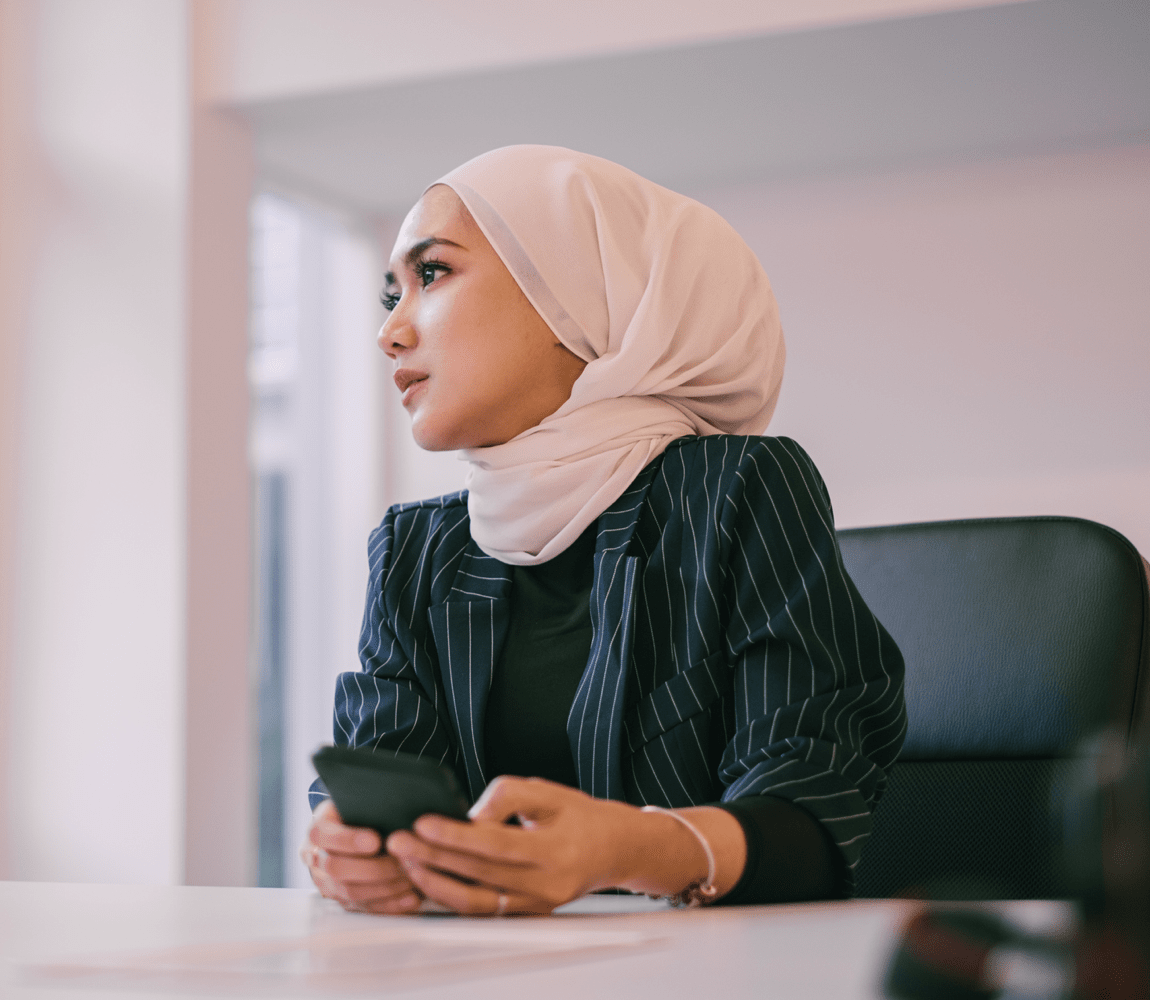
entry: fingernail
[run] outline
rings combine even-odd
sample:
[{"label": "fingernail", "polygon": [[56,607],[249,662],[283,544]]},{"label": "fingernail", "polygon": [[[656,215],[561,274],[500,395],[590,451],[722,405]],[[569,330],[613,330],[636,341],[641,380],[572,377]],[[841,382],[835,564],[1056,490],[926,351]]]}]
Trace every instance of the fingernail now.
[{"label": "fingernail", "polygon": [[366,852],[376,849],[376,845],[377,841],[374,835],[367,833],[356,834],[354,841],[354,848],[359,851]]}]

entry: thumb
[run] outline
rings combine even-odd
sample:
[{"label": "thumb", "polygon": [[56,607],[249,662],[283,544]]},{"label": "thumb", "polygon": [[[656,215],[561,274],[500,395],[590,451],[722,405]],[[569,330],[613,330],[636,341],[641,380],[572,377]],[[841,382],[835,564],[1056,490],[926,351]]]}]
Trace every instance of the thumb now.
[{"label": "thumb", "polygon": [[468,812],[469,818],[473,820],[486,820],[502,823],[513,817],[518,817],[525,826],[534,825],[533,821],[541,820],[553,814],[560,808],[563,795],[570,790],[565,787],[543,779],[501,776],[491,782]]}]

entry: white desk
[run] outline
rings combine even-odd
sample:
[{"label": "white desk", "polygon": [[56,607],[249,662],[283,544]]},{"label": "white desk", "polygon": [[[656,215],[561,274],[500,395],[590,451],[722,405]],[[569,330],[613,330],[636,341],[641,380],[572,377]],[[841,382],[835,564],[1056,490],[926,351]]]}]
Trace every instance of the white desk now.
[{"label": "white desk", "polygon": [[[0,882],[0,997],[16,1000],[63,1000],[189,996],[238,997],[337,997],[394,996],[492,998],[592,999],[602,997],[770,998],[774,1000],[849,1000],[878,997],[877,985],[896,934],[912,904],[888,901],[677,911],[641,898],[597,897],[579,902],[550,918],[467,919],[433,916],[394,918],[349,914],[314,894],[297,890],[122,886]],[[1011,912],[1032,927],[1065,919],[1060,903],[1013,904]]]}]

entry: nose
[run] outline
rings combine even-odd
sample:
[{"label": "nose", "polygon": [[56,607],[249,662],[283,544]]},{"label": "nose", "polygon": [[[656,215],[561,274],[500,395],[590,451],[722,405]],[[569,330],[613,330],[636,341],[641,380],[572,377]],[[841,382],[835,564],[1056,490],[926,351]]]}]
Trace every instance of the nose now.
[{"label": "nose", "polygon": [[390,359],[395,360],[405,351],[415,346],[418,340],[415,330],[402,313],[402,303],[392,312],[384,322],[377,336],[377,343],[380,348]]}]

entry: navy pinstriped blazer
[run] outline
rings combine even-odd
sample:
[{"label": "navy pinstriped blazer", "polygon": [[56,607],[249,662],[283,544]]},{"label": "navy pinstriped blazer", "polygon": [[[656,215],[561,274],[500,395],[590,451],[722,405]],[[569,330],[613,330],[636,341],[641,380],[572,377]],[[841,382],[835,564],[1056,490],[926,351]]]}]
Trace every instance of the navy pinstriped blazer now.
[{"label": "navy pinstriped blazer", "polygon": [[[595,796],[675,808],[768,793],[802,805],[823,823],[852,871],[871,828],[871,814],[904,737],[903,662],[896,645],[865,604],[842,566],[825,485],[804,450],[787,438],[720,436],[680,438],[649,466],[599,519],[591,600],[593,646],[566,725],[581,789]],[[484,554],[471,539],[465,492],[392,508],[371,537],[368,597],[360,643],[362,672],[341,674],[336,684],[335,743],[410,752],[451,764],[475,799],[493,776],[485,771],[483,730],[487,695],[508,627],[511,568]],[[326,793],[318,780],[312,787],[312,806]]]}]

